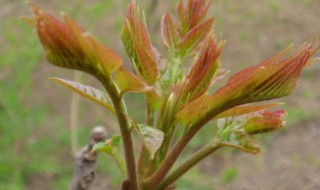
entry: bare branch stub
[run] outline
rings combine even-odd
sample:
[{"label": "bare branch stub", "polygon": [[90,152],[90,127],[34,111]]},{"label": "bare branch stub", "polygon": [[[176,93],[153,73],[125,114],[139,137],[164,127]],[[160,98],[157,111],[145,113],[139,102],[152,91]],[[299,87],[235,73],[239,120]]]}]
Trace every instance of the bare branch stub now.
[{"label": "bare branch stub", "polygon": [[90,185],[93,181],[95,177],[96,163],[97,155],[98,157],[97,153],[92,151],[93,146],[98,143],[101,142],[105,141],[107,134],[107,132],[105,128],[101,127],[95,127],[91,132],[91,134],[87,145],[80,150],[75,156],[74,167],[74,174],[70,189],[71,190],[88,190]]}]

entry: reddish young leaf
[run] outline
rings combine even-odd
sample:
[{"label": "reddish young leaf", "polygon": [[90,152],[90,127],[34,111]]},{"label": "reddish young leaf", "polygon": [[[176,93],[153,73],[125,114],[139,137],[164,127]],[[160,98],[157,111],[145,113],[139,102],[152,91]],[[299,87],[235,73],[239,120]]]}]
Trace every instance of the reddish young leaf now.
[{"label": "reddish young leaf", "polygon": [[145,93],[149,103],[154,110],[160,107],[162,100],[160,96],[156,92],[154,87],[148,85],[143,79],[139,78],[136,76],[131,72],[122,66],[121,68],[117,70],[115,74],[116,82],[120,90],[120,94],[122,95],[126,92]]},{"label": "reddish young leaf", "polygon": [[220,114],[214,117],[214,119],[217,119],[227,117],[233,117],[248,114],[262,110],[272,108],[276,106],[282,105],[284,103],[277,102],[279,103],[274,103],[259,105],[253,105],[239,106],[235,107],[223,112]]},{"label": "reddish young leaf", "polygon": [[184,35],[193,28],[203,21],[207,13],[208,9],[210,5],[210,1],[204,0],[188,0],[186,5],[183,0],[180,0],[178,7],[178,12],[183,34]]},{"label": "reddish young leaf", "polygon": [[188,11],[189,15],[188,20],[189,18],[188,25],[189,29],[190,29],[196,26],[203,21],[207,14],[209,8],[211,4],[211,1],[209,0],[189,0],[188,3]]},{"label": "reddish young leaf", "polygon": [[204,113],[207,112],[208,108],[209,108],[209,104],[211,101],[212,100],[210,96],[206,94],[204,94],[204,95],[185,105],[175,116],[178,121],[187,126],[198,118]]},{"label": "reddish young leaf", "polygon": [[[228,83],[211,96],[203,96],[187,104],[176,114],[176,118],[181,122],[187,125],[196,120],[205,116],[215,117],[216,115],[233,107],[247,103],[256,102],[278,98],[289,95],[294,89],[299,81],[302,69],[308,61],[312,51],[313,43],[305,45],[301,48],[293,55],[285,59],[278,61],[286,51],[282,52],[277,56],[262,63],[239,72],[229,79]],[[201,110],[193,108],[199,103],[204,101],[208,104],[204,106],[203,105]]]},{"label": "reddish young leaf", "polygon": [[220,66],[218,59],[222,51],[225,41],[220,41],[217,45],[216,43],[213,34],[212,36],[210,35],[204,45],[201,53],[199,57],[194,65],[191,69],[187,76],[186,83],[189,89],[190,96],[190,100],[192,100],[200,96],[207,91],[210,86],[212,83],[214,78],[217,73]]},{"label": "reddish young leaf", "polygon": [[129,7],[129,8],[126,20],[124,23],[121,34],[121,37],[125,47],[128,54],[132,60],[136,70],[139,74],[141,76],[146,80],[148,84],[152,85],[158,78],[158,68],[155,57],[152,52],[152,47],[146,25],[145,21],[139,10],[136,6],[134,0]]},{"label": "reddish young leaf", "polygon": [[245,123],[243,126],[244,130],[250,135],[264,133],[276,130],[284,127],[285,125],[283,119],[287,113],[283,110],[278,110],[273,112],[267,111],[263,111],[257,112],[249,117],[249,118]]},{"label": "reddish young leaf", "polygon": [[179,44],[180,54],[183,57],[188,56],[193,50],[197,49],[199,44],[204,40],[209,32],[210,32],[214,22],[214,19],[213,18],[207,20],[193,28],[184,36],[182,40]]},{"label": "reddish young leaf", "polygon": [[123,64],[122,59],[112,51],[97,42],[91,37],[79,26],[68,17],[64,16],[65,24],[47,12],[41,10],[34,5],[31,5],[33,11],[35,15],[35,18],[33,22],[37,30],[40,42],[44,48],[46,57],[49,62],[57,66],[84,71],[95,76],[101,74],[105,75],[111,73]]},{"label": "reddish young leaf", "polygon": [[193,67],[190,70],[186,77],[181,84],[178,84],[174,90],[177,91],[179,98],[183,98],[188,96],[189,102],[205,93],[212,83],[214,76],[216,75],[220,65],[218,61],[218,58],[221,53],[222,49],[224,45],[224,41],[219,42],[218,44],[216,43],[213,35],[209,35],[206,40],[201,52]]},{"label": "reddish young leaf", "polygon": [[262,63],[239,72],[232,77],[230,79],[227,84],[216,92],[213,96],[216,100],[223,101],[236,101],[238,105],[247,103],[260,101],[278,98],[289,95],[295,88],[298,83],[303,68],[309,59],[313,44],[313,43],[301,47],[294,55],[282,60],[279,60],[281,56],[285,53],[285,51],[273,58]]},{"label": "reddish young leaf", "polygon": [[177,44],[178,44],[180,40],[180,36],[179,31],[178,24],[176,20],[173,15],[169,13],[165,13],[162,17],[161,22],[161,32],[162,40],[166,47],[173,53],[176,51]]},{"label": "reddish young leaf", "polygon": [[120,90],[120,93],[123,94],[126,92],[137,92],[135,93],[144,92],[150,90],[150,87],[143,81],[137,77],[131,72],[125,68],[123,67],[120,68],[120,69],[116,71],[116,76],[115,74],[116,80],[116,82]]},{"label": "reddish young leaf", "polygon": [[102,67],[105,73],[110,74],[112,73],[120,67],[123,63],[122,59],[116,54],[112,51],[97,41],[87,33],[84,32],[78,24],[74,22],[71,18],[66,15],[63,15],[64,20],[66,24],[72,33],[75,38],[82,48],[87,57],[87,59],[89,59],[91,64],[98,63],[99,63],[98,67]]}]

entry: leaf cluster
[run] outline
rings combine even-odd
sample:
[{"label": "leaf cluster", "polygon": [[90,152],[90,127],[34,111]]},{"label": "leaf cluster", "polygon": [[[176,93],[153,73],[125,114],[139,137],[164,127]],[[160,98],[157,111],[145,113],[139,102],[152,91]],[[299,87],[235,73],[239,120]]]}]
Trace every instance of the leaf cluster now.
[{"label": "leaf cluster", "polygon": [[[291,94],[297,85],[304,67],[313,62],[312,57],[320,48],[315,41],[304,44],[294,53],[283,59],[289,48],[285,49],[277,55],[261,63],[238,72],[229,78],[226,84],[210,95],[209,90],[214,84],[227,75],[229,71],[223,69],[220,57],[226,42],[215,35],[212,29],[214,22],[214,18],[207,18],[208,9],[211,3],[207,0],[180,0],[177,11],[177,16],[171,13],[164,13],[161,20],[161,35],[163,43],[167,49],[167,59],[154,47],[150,39],[144,14],[133,0],[129,7],[127,15],[121,30],[121,39],[133,66],[134,72],[125,67],[123,59],[115,52],[99,42],[69,17],[63,13],[63,22],[56,18],[49,13],[40,9],[36,5],[31,5],[36,18],[26,19],[36,30],[47,59],[50,63],[60,67],[78,70],[88,73],[98,79],[105,88],[106,92],[75,82],[58,78],[51,78],[56,82],[89,99],[103,106],[118,118],[125,154],[125,162],[118,150],[118,136],[95,146],[94,151],[107,153],[114,157],[124,175],[127,175],[130,183],[130,189],[165,189],[190,168],[219,148],[227,146],[236,148],[246,152],[257,154],[260,150],[258,143],[253,139],[252,135],[268,132],[284,127],[283,119],[286,113],[282,110],[272,111],[265,110],[282,104],[274,103],[251,104],[258,102],[280,98]],[[172,172],[169,172],[181,153],[193,137],[210,121],[214,121],[213,127],[217,127],[217,133],[212,135],[213,141]],[[126,103],[122,96],[129,92],[146,94],[146,123],[138,123],[126,112]],[[142,141],[140,157],[136,162],[132,136],[133,132],[138,134]],[[178,126],[184,127],[184,132],[177,139],[173,137]],[[186,70],[185,62],[193,62],[192,66]]]}]

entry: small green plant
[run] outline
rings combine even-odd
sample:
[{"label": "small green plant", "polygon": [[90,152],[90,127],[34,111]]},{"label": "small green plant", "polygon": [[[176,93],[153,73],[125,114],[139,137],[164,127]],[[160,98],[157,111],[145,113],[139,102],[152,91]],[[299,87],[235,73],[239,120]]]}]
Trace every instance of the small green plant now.
[{"label": "small green plant", "polygon": [[[248,153],[258,154],[260,150],[259,145],[251,136],[279,129],[285,126],[283,120],[286,112],[282,110],[270,111],[266,110],[282,104],[278,103],[250,104],[258,102],[280,98],[291,94],[297,85],[303,68],[315,60],[310,58],[319,50],[320,46],[314,42],[302,45],[297,51],[290,56],[283,58],[289,48],[270,59],[241,71],[230,77],[226,84],[212,94],[208,93],[209,88],[225,76],[229,72],[221,67],[221,62],[219,58],[225,44],[224,40],[217,38],[211,30],[214,22],[214,18],[205,18],[211,2],[204,0],[180,0],[178,7],[178,19],[172,13],[165,13],[161,20],[161,34],[162,40],[168,51],[166,60],[151,43],[148,32],[144,15],[136,5],[134,1],[129,5],[128,13],[121,30],[121,36],[124,46],[133,66],[135,73],[126,68],[121,57],[107,47],[101,44],[70,18],[63,13],[63,22],[32,4],[31,6],[36,18],[25,18],[36,30],[40,41],[44,49],[47,60],[54,65],[65,68],[83,71],[93,76],[102,83],[105,88],[106,92],[76,82],[58,78],[50,79],[101,105],[115,115],[118,120],[121,136],[114,136],[110,139],[93,145],[84,159],[91,160],[99,152],[104,152],[113,156],[120,170],[125,177],[122,184],[122,190],[155,190],[174,189],[176,180],[207,156],[224,147],[232,147]],[[212,141],[185,161],[179,165],[176,161],[189,143],[203,127],[208,124],[214,126],[217,134],[212,134]],[[145,94],[146,100],[146,123],[140,123],[128,114],[124,95],[129,92]],[[142,145],[138,160],[134,141],[133,132],[141,138]],[[231,181],[237,174],[237,170],[230,170],[223,181]],[[173,138],[177,128],[183,128],[183,133],[179,133],[179,139]],[[119,150],[119,142],[121,138],[123,143],[124,155]],[[191,67],[187,68],[188,63],[192,63]],[[177,167],[172,169],[176,162]]]}]

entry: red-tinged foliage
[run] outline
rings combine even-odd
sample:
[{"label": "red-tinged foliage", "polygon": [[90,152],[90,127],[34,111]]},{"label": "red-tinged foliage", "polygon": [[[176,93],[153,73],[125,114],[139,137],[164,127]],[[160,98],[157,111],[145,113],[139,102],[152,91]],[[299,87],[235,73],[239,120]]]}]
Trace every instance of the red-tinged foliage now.
[{"label": "red-tinged foliage", "polygon": [[214,22],[214,19],[213,18],[207,20],[193,28],[184,36],[179,44],[180,53],[181,57],[185,57],[187,56],[195,50],[197,50],[198,46],[206,37],[209,32],[210,32]]},{"label": "red-tinged foliage", "polygon": [[71,69],[77,69],[91,74],[95,76],[100,75],[106,75],[111,73],[121,66],[123,63],[122,59],[116,54],[98,42],[89,35],[78,25],[67,16],[64,14],[64,22],[60,21],[49,13],[41,10],[35,6],[31,5],[35,16],[34,20],[40,42],[44,48],[48,61],[54,65]]},{"label": "red-tinged foliage", "polygon": [[215,101],[213,100],[212,99],[210,95],[204,94],[204,95],[186,104],[175,116],[178,121],[187,126],[191,123],[193,122],[203,114],[208,112],[210,102]]},{"label": "red-tinged foliage", "polygon": [[193,66],[181,84],[178,84],[174,89],[177,93],[179,98],[184,98],[188,96],[189,102],[196,98],[200,96],[206,92],[212,83],[215,75],[216,75],[220,66],[219,61],[218,63],[218,58],[222,51],[224,45],[224,41],[222,41],[217,44],[213,34],[207,36],[207,38],[202,48],[199,58],[195,62]]},{"label": "red-tinged foliage", "polygon": [[[265,111],[282,103],[268,103],[257,105],[247,104],[280,98],[291,94],[297,85],[304,67],[312,63],[311,57],[320,49],[320,45],[315,45],[315,39],[311,44],[306,44],[290,56],[283,58],[289,47],[274,57],[257,65],[245,69],[233,75],[225,85],[210,95],[209,88],[216,82],[225,77],[229,71],[220,69],[221,63],[219,59],[226,41],[221,40],[217,41],[211,29],[214,22],[213,18],[206,19],[211,0],[180,0],[178,7],[178,19],[170,13],[165,13],[161,20],[161,35],[164,45],[168,48],[171,55],[169,59],[164,59],[152,45],[147,28],[145,18],[133,0],[128,9],[128,13],[121,32],[122,41],[136,71],[136,75],[124,67],[122,59],[115,53],[97,41],[68,16],[64,15],[62,21],[32,5],[31,6],[35,15],[35,19],[25,18],[26,21],[36,28],[41,43],[44,48],[47,59],[53,64],[61,67],[80,70],[95,76],[103,85],[106,89],[109,97],[103,92],[94,88],[75,82],[57,78],[53,80],[86,98],[91,100],[103,106],[116,115],[119,124],[125,151],[126,162],[119,165],[123,172],[125,163],[127,168],[127,179],[123,183],[123,189],[137,190],[141,188],[146,189],[165,189],[186,171],[202,159],[223,146],[233,147],[249,153],[256,154],[260,151],[259,145],[252,139],[251,135],[268,132],[285,127],[283,120],[286,111]],[[214,119],[216,123],[217,131],[214,141],[193,156],[169,175],[168,173],[183,150],[200,129]],[[146,97],[146,124],[140,124],[127,113],[124,96],[125,92],[144,93]],[[142,139],[142,146],[140,160],[136,162],[132,131],[136,131]],[[178,122],[184,124],[186,128],[178,140],[174,138]],[[185,75],[184,64],[189,56],[194,58],[193,65]],[[158,65],[162,61],[168,65],[159,70]],[[110,144],[104,143],[101,148],[110,148]],[[175,145],[171,148],[172,141],[176,141]],[[137,162],[139,170],[135,170]],[[146,154],[147,149],[151,155]]]},{"label": "red-tinged foliage", "polygon": [[125,47],[128,54],[132,60],[136,70],[138,74],[144,78],[150,85],[154,84],[158,77],[159,72],[157,63],[155,58],[152,52],[152,47],[145,21],[134,1],[133,1],[129,7],[127,17],[122,29],[121,37]]},{"label": "red-tinged foliage", "polygon": [[184,58],[189,56],[193,54],[196,50],[200,49],[203,43],[202,43],[206,38],[207,34],[210,32],[214,22],[214,18],[205,19],[208,9],[210,5],[210,1],[204,0],[189,0],[186,4],[181,0],[178,7],[179,23],[171,13],[165,13],[162,18],[161,27],[162,38],[165,45],[175,57],[179,57]]},{"label": "red-tinged foliage", "polygon": [[228,117],[232,117],[244,115],[259,111],[275,107],[284,104],[282,103],[268,103],[270,104],[256,105],[252,105],[238,106],[230,109],[214,117],[214,119],[216,119]]},{"label": "red-tinged foliage", "polygon": [[81,48],[84,52],[90,64],[99,63],[100,65],[103,69],[106,74],[110,74],[112,73],[120,67],[123,63],[122,59],[116,54],[112,51],[110,50],[102,44],[97,41],[91,36],[89,34],[85,33],[83,29],[69,17],[65,14],[63,17],[66,24],[77,41]]},{"label": "red-tinged foliage", "polygon": [[227,84],[216,92],[213,96],[216,100],[222,99],[225,101],[236,101],[238,105],[247,103],[260,101],[278,98],[291,94],[297,85],[301,75],[301,71],[307,62],[310,57],[310,52],[312,51],[313,43],[301,47],[296,53],[291,56],[282,60],[279,60],[284,53],[277,56],[258,65],[249,68],[239,72],[230,78]]},{"label": "red-tinged foliage", "polygon": [[122,65],[115,73],[115,80],[120,92],[121,97],[125,92],[144,93],[146,93],[146,96],[150,105],[153,110],[157,109],[161,105],[162,101],[161,97],[158,95],[153,86],[149,86],[144,80],[138,77],[124,67]]},{"label": "red-tinged foliage", "polygon": [[[313,43],[310,43],[301,47],[297,52],[285,59],[279,60],[287,50],[287,49],[276,56],[262,63],[239,72],[230,78],[226,85],[220,89],[210,97],[203,96],[186,105],[176,114],[176,118],[181,122],[185,124],[189,124],[199,118],[199,115],[205,116],[206,115],[213,117],[220,113],[236,106],[248,103],[261,101],[279,98],[291,94],[297,85],[301,75],[302,70],[308,61],[312,52],[314,52],[313,47]],[[196,113],[193,107],[199,103],[204,102],[208,102],[208,105],[203,105],[204,107]]]},{"label": "red-tinged foliage", "polygon": [[174,54],[176,50],[178,44],[181,38],[179,32],[179,28],[178,23],[174,16],[170,13],[166,13],[162,16],[161,23],[161,32],[162,40],[165,46]]},{"label": "red-tinged foliage", "polygon": [[121,68],[117,70],[115,74],[116,82],[120,90],[121,95],[122,94],[126,92],[137,92],[135,93],[145,92],[151,89],[150,88],[144,81],[143,81],[137,77],[131,72],[124,67],[121,67]]},{"label": "red-tinged foliage", "polygon": [[188,0],[186,4],[185,4],[183,0],[180,0],[178,7],[178,12],[180,21],[182,28],[182,33],[185,34],[193,28],[195,27],[203,21],[206,16],[207,13],[210,5],[210,1],[206,0]]},{"label": "red-tinged foliage", "polygon": [[283,119],[287,113],[283,110],[278,110],[273,112],[267,111],[263,111],[257,112],[254,114],[252,114],[243,126],[244,130],[250,135],[264,133],[276,130],[284,127],[285,125]]}]

